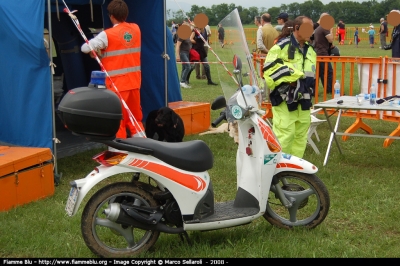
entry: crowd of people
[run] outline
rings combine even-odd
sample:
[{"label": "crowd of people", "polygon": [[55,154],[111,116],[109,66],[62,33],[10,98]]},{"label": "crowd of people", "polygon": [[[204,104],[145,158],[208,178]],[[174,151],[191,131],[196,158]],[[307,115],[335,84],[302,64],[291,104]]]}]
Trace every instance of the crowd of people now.
[{"label": "crowd of people", "polygon": [[[307,143],[307,131],[310,124],[310,110],[314,93],[313,88],[317,78],[321,80],[328,93],[332,93],[332,68],[331,63],[319,63],[319,77],[315,77],[315,72],[317,61],[317,56],[328,56],[333,54],[334,46],[333,27],[328,28],[321,26],[322,21],[330,14],[326,13],[321,14],[319,20],[315,23],[309,18],[302,15],[290,21],[288,13],[281,13],[275,18],[278,25],[273,28],[271,14],[265,13],[254,18],[254,22],[257,27],[256,43],[257,53],[265,55],[264,74],[264,79],[271,92],[269,97],[272,104],[273,122],[273,129],[282,146],[283,152],[302,157]],[[125,2],[121,0],[112,0],[107,8],[112,27],[101,32],[89,42],[96,52],[113,81],[106,80],[106,88],[114,90],[113,86],[117,87],[122,99],[129,108],[130,114],[124,107],[122,120],[116,138],[126,138],[135,136],[143,130],[140,96],[141,76],[140,65],[141,35],[139,26],[134,23],[127,23],[128,8]],[[179,85],[183,88],[190,88],[190,74],[196,69],[196,79],[206,79],[208,85],[218,85],[212,80],[208,57],[209,40],[212,33],[209,26],[197,26],[193,23],[184,22],[176,25],[172,20],[171,31],[176,53],[176,61],[181,62],[182,68]],[[390,44],[385,43],[389,33],[387,19],[381,18],[378,32],[370,25],[368,31],[361,30],[369,36],[370,47],[374,48],[375,36],[379,35],[380,49],[392,49],[392,57],[400,57],[400,26],[393,27]],[[344,21],[339,20],[336,31],[339,44],[344,44],[346,29]],[[223,25],[219,24],[217,32],[219,44],[223,49],[225,44],[225,32]],[[184,37],[178,35],[179,29],[183,24],[190,29],[190,34]],[[359,32],[357,27],[354,34],[354,44],[358,47],[359,37]],[[82,52],[92,54],[90,47],[84,43],[81,48]],[[328,74],[326,85],[324,78],[325,66]],[[122,30],[126,33],[122,38],[119,33]],[[123,43],[130,41],[129,46]]]},{"label": "crowd of people", "polygon": [[[263,55],[267,55],[270,49],[279,41],[291,35],[294,31],[294,27],[293,20],[289,20],[289,13],[282,12],[275,18],[277,26],[272,26],[272,19],[270,14],[266,13],[254,18],[254,23],[257,27],[256,40],[256,53]],[[336,36],[333,35],[333,27],[327,32],[321,28],[318,28],[319,23],[312,23],[315,31],[311,38],[316,38],[310,41],[318,56],[331,55],[340,55],[339,49],[332,44],[337,40],[337,45],[344,45],[346,38],[346,26],[344,20],[340,19],[336,26]],[[214,83],[209,76],[209,66],[207,62],[208,49],[208,45],[199,45],[204,47],[199,47],[198,41],[194,40],[195,35],[193,32],[193,37],[190,41],[191,45],[194,45],[201,56],[200,62],[193,62],[194,64],[187,66],[182,66],[181,83],[181,87],[185,88],[189,88],[189,78],[192,68],[196,69],[196,79],[207,79],[209,85],[213,85]],[[371,48],[374,48],[375,40],[375,36],[379,35],[380,49],[392,49],[396,57],[396,49],[393,50],[386,42],[389,31],[386,18],[381,18],[378,32],[375,31],[374,27],[371,23],[367,30],[362,29],[362,33],[368,34],[369,43]],[[217,36],[220,46],[223,48],[225,44],[225,30],[220,23],[217,28]],[[332,67],[329,62],[328,69],[327,93],[331,93],[332,89],[331,86]],[[357,49],[360,41],[360,33],[357,26],[354,31],[353,42]],[[174,40],[178,40],[176,29],[180,26],[172,22],[171,31],[174,37]],[[203,36],[207,41],[210,39],[211,33],[208,25],[205,29],[196,29],[206,32]],[[323,76],[325,64],[320,64],[321,74],[321,79],[324,84]],[[180,55],[177,61],[181,61]],[[191,62],[189,58],[185,62]],[[179,49],[176,53],[179,54]]]},{"label": "crowd of people", "polygon": [[[332,94],[333,69],[331,63],[319,62],[319,77],[315,77],[315,72],[317,61],[317,56],[324,56],[341,55],[334,43],[333,25],[328,27],[326,23],[329,13],[322,13],[315,24],[310,18],[301,15],[293,20],[288,20],[288,14],[282,13],[277,17],[278,25],[271,31],[269,14],[254,17],[254,23],[257,27],[256,47],[257,52],[265,55],[264,76],[267,86],[271,91],[269,98],[272,105],[273,121],[273,129],[282,147],[283,152],[302,157],[307,144],[307,131],[310,125],[310,112],[315,83],[320,79],[328,94]],[[386,19],[381,17],[379,31],[375,32],[373,25],[371,24],[368,31],[362,31],[369,35],[369,42],[372,49],[375,42],[374,36],[380,35],[380,49],[392,49],[392,57],[399,57],[400,43],[400,25],[393,28],[390,45],[385,44],[389,31]],[[343,20],[339,20],[336,29],[336,39],[339,45],[345,45],[346,27]],[[354,33],[354,43],[357,48],[360,39],[357,26]],[[308,24],[312,24],[312,34],[306,35],[304,28]],[[327,74],[327,80],[325,85],[325,70]],[[281,33],[276,35],[278,29]]]},{"label": "crowd of people", "polygon": [[[336,39],[334,33],[334,25],[327,27],[325,21],[331,16],[327,13],[322,13],[316,23],[306,16],[299,16],[293,20],[289,20],[289,14],[282,12],[276,18],[277,26],[272,26],[271,15],[267,13],[254,17],[254,23],[257,27],[256,42],[256,53],[265,56],[264,77],[267,86],[271,91],[269,97],[272,105],[273,121],[273,129],[281,144],[283,152],[302,157],[307,144],[307,131],[310,125],[310,110],[314,93],[315,82],[321,81],[328,94],[332,94],[332,81],[333,71],[331,63],[319,62],[319,77],[315,77],[315,72],[317,61],[317,56],[325,56],[340,55],[340,51],[334,44],[335,38],[338,45],[344,45],[346,37],[346,25],[342,19],[336,26]],[[400,43],[399,37],[400,33],[400,26],[394,27],[390,45],[385,44],[389,31],[386,18],[381,18],[379,30],[377,33],[371,23],[367,32],[364,28],[362,32],[368,34],[370,47],[374,48],[375,36],[380,35],[380,49],[392,49],[392,57],[399,57]],[[207,54],[204,50],[205,44],[198,38],[198,31],[206,41],[210,36],[204,28],[197,28],[186,42],[188,47],[192,47],[199,53],[199,60],[203,63],[208,84],[214,85],[211,79],[207,62]],[[189,80],[187,75],[193,67],[182,64],[181,87],[188,86]],[[217,32],[220,45],[223,49],[225,42],[225,36],[223,26],[219,23]],[[357,48],[360,40],[360,34],[356,26],[354,34],[354,44]],[[182,61],[181,41],[178,37],[177,48],[178,60]],[[327,74],[327,80],[325,85],[325,70]],[[189,62],[188,55],[186,59]]]},{"label": "crowd of people", "polygon": [[[315,72],[318,56],[335,55],[333,27],[321,26],[322,21],[328,17],[328,13],[321,14],[319,19],[315,24],[309,17],[299,16],[290,21],[288,13],[280,13],[276,18],[278,26],[273,27],[271,23],[271,14],[265,13],[254,18],[254,22],[257,27],[256,52],[265,55],[264,78],[269,89],[273,115],[273,129],[281,144],[283,152],[302,157],[307,143],[307,131],[310,125],[310,110],[314,93],[313,89],[316,81]],[[106,87],[112,91],[114,85],[118,88],[119,92],[129,108],[131,115],[124,109],[120,129],[117,133],[117,138],[125,138],[134,136],[143,130],[140,96],[141,77],[140,64],[141,33],[137,24],[125,22],[128,15],[128,8],[123,0],[112,0],[107,8],[112,27],[101,32],[95,37],[89,41],[90,45],[101,58],[103,64],[115,84],[106,81]],[[209,38],[212,34],[209,25],[203,26],[197,26],[193,23],[184,22],[180,24],[171,23],[171,31],[175,46],[177,61],[182,63],[182,69],[180,77],[180,85],[184,88],[190,88],[189,81],[190,73],[196,69],[196,79],[207,79],[207,85],[218,85],[212,81],[208,57]],[[385,18],[381,18],[379,30],[377,34],[372,23],[367,31],[361,30],[369,35],[370,44],[373,49],[374,36],[380,35],[380,49],[392,49],[392,57],[400,57],[400,25],[393,28],[390,43],[386,44],[386,38],[389,33],[388,24]],[[337,32],[339,44],[344,44],[345,34],[345,24],[341,19],[337,25]],[[327,93],[332,93],[332,66],[328,62],[327,67],[328,77],[326,87]],[[225,44],[225,32],[223,25],[219,24],[217,33],[221,49]],[[184,37],[179,36],[179,28],[183,25],[187,26],[190,34]],[[324,85],[325,63],[319,63],[320,75],[319,77]],[[81,48],[82,52],[92,54],[90,47],[84,43]],[[359,33],[357,27],[353,37],[356,47],[359,41]],[[132,124],[132,114],[137,125]],[[124,36],[120,36],[121,29],[125,32]],[[123,43],[130,41],[129,46]]]}]

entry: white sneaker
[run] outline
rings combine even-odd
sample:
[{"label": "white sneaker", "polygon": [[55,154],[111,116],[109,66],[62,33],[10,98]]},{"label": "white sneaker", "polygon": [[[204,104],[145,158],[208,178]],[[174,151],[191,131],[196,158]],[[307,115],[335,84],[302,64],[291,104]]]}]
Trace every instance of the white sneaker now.
[{"label": "white sneaker", "polygon": [[186,88],[192,88],[190,86],[183,82],[181,82],[180,85],[181,87]]}]

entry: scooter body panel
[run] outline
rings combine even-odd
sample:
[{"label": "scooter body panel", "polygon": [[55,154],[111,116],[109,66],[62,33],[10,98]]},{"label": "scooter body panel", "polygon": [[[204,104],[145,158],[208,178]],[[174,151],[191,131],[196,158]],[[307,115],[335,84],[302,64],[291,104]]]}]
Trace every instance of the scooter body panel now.
[{"label": "scooter body panel", "polygon": [[137,156],[135,153],[134,156],[128,156],[128,160],[125,160],[121,163],[129,167],[133,167],[138,171],[150,176],[157,182],[170,191],[176,200],[180,208],[182,215],[190,215],[194,214],[195,209],[198,203],[207,191],[210,181],[210,177],[207,171],[199,172],[190,172],[176,168],[158,159],[148,155],[142,156]]},{"label": "scooter body panel", "polygon": [[241,120],[238,121],[239,135],[239,146],[237,154],[237,185],[251,194],[257,199],[259,203],[260,213],[265,213],[266,205],[268,199],[269,191],[273,175],[280,156],[280,149],[277,149],[278,152],[273,152],[268,148],[267,141],[275,143],[275,145],[280,147],[273,132],[269,128],[265,121],[261,119],[258,115],[254,114],[249,118],[251,119]]},{"label": "scooter body panel", "polygon": [[96,169],[91,171],[85,178],[75,180],[71,182],[71,186],[78,188],[78,194],[74,208],[71,216],[74,216],[77,212],[82,201],[90,190],[97,184],[109,177],[118,174],[127,173],[132,172],[132,170],[118,165],[112,167],[108,167],[100,165],[96,167]]},{"label": "scooter body panel", "polygon": [[282,153],[281,155],[274,174],[278,174],[278,173],[287,171],[294,172],[300,172],[309,174],[313,174],[317,172],[318,168],[316,166],[309,162],[303,159],[293,155],[289,154]]},{"label": "scooter body panel", "polygon": [[162,187],[166,187],[172,193],[180,208],[182,215],[192,215],[198,203],[205,194],[210,182],[210,177],[207,171],[201,172],[190,172],[179,169],[167,164],[152,156],[128,153],[129,154],[119,165],[108,167],[101,165],[99,166],[83,179],[75,180],[76,185],[79,189],[78,197],[72,215],[76,214],[83,199],[90,190],[97,184],[106,178],[110,177],[117,174],[129,172],[140,172],[150,176]]}]

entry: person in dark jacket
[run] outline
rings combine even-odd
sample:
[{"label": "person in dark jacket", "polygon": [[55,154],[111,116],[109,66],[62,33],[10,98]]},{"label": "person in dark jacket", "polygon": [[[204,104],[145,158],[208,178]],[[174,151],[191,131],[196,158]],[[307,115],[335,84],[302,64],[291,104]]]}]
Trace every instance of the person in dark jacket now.
[{"label": "person in dark jacket", "polygon": [[384,49],[384,46],[386,46],[386,37],[388,30],[387,23],[384,18],[381,18],[380,21],[380,27],[379,31],[380,37],[380,42],[381,46],[378,48],[383,49]]},{"label": "person in dark jacket", "polygon": [[[207,54],[205,50],[205,43],[203,39],[207,42],[207,33],[205,29],[206,28],[195,28],[190,37],[190,40],[192,44],[192,48],[194,49],[198,52],[200,56],[200,60],[204,67],[205,73],[208,81],[207,85],[219,85],[215,83],[214,83],[211,78],[210,67],[208,63]],[[200,37],[200,33],[201,35],[203,38]]]},{"label": "person in dark jacket", "polygon": [[[391,42],[390,44],[385,46],[384,49],[387,50],[392,50],[392,58],[400,58],[400,24],[394,26],[391,36]],[[389,13],[387,21],[390,23],[388,24],[394,25],[393,21],[397,24],[399,22],[396,18],[400,15],[393,12],[395,12],[400,13],[400,11],[398,10],[393,10]]]},{"label": "person in dark jacket", "polygon": [[[332,29],[325,29],[319,25],[324,16],[331,16],[327,13],[322,13],[318,21],[318,25],[314,31],[314,39],[313,43],[314,49],[318,57],[319,56],[330,56],[330,49],[332,45],[333,39]],[[322,83],[324,88],[328,94],[332,94],[332,88],[333,70],[331,62],[319,62],[319,77]],[[324,83],[325,77],[325,67],[328,67],[327,74],[327,84]]]},{"label": "person in dark jacket", "polygon": [[400,58],[400,24],[393,28],[390,47],[392,51],[392,58]]},{"label": "person in dark jacket", "polygon": [[223,27],[222,24],[218,24],[218,36],[219,42],[222,48],[224,47],[225,37],[225,32]]}]

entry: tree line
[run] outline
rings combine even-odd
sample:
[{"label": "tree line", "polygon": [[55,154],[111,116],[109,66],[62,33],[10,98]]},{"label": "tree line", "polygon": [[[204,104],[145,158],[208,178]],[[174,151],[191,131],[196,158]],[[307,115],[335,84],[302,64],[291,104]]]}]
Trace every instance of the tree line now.
[{"label": "tree line", "polygon": [[[285,12],[289,14],[289,18],[293,19],[298,16],[303,15],[310,17],[314,22],[318,21],[320,14],[326,12],[330,14],[338,22],[341,18],[346,24],[371,23],[379,23],[380,18],[385,17],[391,10],[400,8],[400,0],[385,0],[380,2],[373,0],[361,2],[345,1],[339,2],[333,1],[326,5],[318,0],[309,0],[302,3],[294,2],[288,5],[283,4],[279,7],[274,7],[267,9],[263,7],[252,7],[246,8],[232,4],[225,4],[213,5],[209,7],[194,5],[191,6],[191,10],[185,13],[192,21],[196,14],[203,13],[207,15],[209,19],[209,25],[215,26],[227,15],[233,10],[237,8],[241,18],[242,24],[253,24],[255,16],[259,16],[265,13],[269,13],[274,18],[278,16],[281,12]],[[172,21],[180,23],[186,19],[182,11],[174,11],[167,9],[168,24]]]}]

